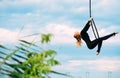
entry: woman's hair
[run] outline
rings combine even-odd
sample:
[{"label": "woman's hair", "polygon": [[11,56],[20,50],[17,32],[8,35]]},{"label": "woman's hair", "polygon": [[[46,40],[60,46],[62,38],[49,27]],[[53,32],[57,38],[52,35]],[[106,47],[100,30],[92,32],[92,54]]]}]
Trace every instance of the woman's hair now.
[{"label": "woman's hair", "polygon": [[77,46],[81,46],[82,42],[81,40],[81,36],[80,32],[75,32],[74,34],[74,38],[77,40],[76,43]]}]

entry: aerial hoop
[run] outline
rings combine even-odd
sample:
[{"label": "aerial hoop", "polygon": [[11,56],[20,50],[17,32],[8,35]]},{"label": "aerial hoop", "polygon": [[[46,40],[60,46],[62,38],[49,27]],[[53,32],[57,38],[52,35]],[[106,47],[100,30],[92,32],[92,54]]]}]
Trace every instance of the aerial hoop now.
[{"label": "aerial hoop", "polygon": [[89,16],[91,17],[91,0],[89,0],[89,13],[90,15]]},{"label": "aerial hoop", "polygon": [[[96,39],[99,38],[99,34],[97,28],[93,19],[92,20],[92,25],[91,23],[93,33]],[[89,16],[92,17],[91,8],[91,0],[89,0]]]}]

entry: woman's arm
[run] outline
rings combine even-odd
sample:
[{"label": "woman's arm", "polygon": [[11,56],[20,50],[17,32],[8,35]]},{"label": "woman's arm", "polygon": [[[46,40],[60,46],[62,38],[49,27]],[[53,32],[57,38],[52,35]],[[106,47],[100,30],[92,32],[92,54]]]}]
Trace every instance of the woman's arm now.
[{"label": "woman's arm", "polygon": [[90,21],[91,23],[90,19],[82,30],[82,32],[87,32],[90,26]]}]

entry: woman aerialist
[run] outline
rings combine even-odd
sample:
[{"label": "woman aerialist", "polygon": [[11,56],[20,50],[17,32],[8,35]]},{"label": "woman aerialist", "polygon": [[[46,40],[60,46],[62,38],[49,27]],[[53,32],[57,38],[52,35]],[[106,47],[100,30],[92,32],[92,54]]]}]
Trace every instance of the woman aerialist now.
[{"label": "woman aerialist", "polygon": [[100,52],[100,51],[102,44],[103,40],[106,40],[111,37],[116,35],[117,34],[119,33],[117,32],[115,32],[110,34],[103,37],[101,37],[92,41],[91,41],[89,36],[87,32],[90,26],[91,26],[92,20],[92,16],[90,19],[82,30],[81,32],[75,32],[74,37],[74,39],[75,37],[77,41],[76,44],[80,46],[81,44],[81,39],[83,39],[84,40],[86,44],[89,49],[93,49],[94,48],[98,45],[98,49],[97,49],[96,54],[97,56]]}]

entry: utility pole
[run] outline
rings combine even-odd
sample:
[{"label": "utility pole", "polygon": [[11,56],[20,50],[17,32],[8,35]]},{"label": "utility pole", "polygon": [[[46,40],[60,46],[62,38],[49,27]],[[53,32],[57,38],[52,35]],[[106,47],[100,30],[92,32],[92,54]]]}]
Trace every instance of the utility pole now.
[{"label": "utility pole", "polygon": [[86,78],[89,78],[89,73],[91,72],[86,72]]},{"label": "utility pole", "polygon": [[108,71],[108,78],[112,78],[112,72],[110,71]]}]

